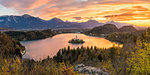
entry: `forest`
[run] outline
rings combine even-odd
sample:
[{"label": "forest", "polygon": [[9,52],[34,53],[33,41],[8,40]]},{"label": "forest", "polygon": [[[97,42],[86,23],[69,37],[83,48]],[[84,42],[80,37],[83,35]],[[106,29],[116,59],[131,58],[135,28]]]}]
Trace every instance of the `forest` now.
[{"label": "forest", "polygon": [[[41,30],[27,31],[6,31],[5,33],[11,37],[16,40],[22,41],[29,40],[36,40],[43,39],[54,36],[55,34],[56,36],[56,33],[50,29],[46,29],[48,30]],[[40,35],[40,36],[39,37],[39,35]]]},{"label": "forest", "polygon": [[[108,39],[112,39],[112,41],[116,41],[121,42],[123,43],[123,47],[115,46],[112,47],[107,49],[103,48],[91,47],[81,47],[73,49],[72,50],[69,46],[66,48],[60,49],[57,54],[57,55],[51,58],[49,56],[45,59],[37,61],[36,61],[32,59],[22,59],[21,51],[25,50],[23,46],[17,41],[13,39],[4,33],[0,33],[0,47],[1,45],[0,52],[1,56],[0,61],[0,75],[80,75],[78,71],[74,71],[74,67],[78,64],[82,63],[86,65],[100,68],[108,72],[112,75],[149,75],[150,73],[150,29],[149,27],[146,31],[130,33],[113,33],[107,36]],[[117,41],[120,40],[122,41]],[[80,74],[83,75],[85,74]]]}]

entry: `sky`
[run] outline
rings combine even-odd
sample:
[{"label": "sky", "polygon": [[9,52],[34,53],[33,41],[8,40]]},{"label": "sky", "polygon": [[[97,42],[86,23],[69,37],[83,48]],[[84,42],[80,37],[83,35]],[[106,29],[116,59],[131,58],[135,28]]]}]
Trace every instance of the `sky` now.
[{"label": "sky", "polygon": [[82,22],[84,22],[90,20],[96,20],[100,22],[114,21],[119,22],[127,23],[132,24],[139,26],[150,26],[150,0],[0,0],[0,16],[3,15],[18,15],[29,14],[33,16],[39,17],[43,19],[47,20],[51,19],[55,17],[59,18],[65,21]]}]

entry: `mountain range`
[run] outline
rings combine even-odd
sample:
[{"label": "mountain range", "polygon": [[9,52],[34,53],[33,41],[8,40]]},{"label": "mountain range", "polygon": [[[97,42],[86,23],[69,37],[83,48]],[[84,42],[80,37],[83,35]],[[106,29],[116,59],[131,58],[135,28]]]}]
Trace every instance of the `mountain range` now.
[{"label": "mountain range", "polygon": [[49,28],[53,29],[57,29],[61,28],[59,29],[68,28],[78,28],[82,29],[87,28],[93,28],[99,26],[103,26],[105,24],[113,24],[117,26],[119,28],[123,27],[121,26],[127,26],[131,24],[123,23],[122,23],[111,21],[105,23],[101,23],[95,20],[90,20],[86,22],[80,22],[82,23],[74,22],[64,21],[58,18],[53,18],[49,20],[44,20],[38,17],[36,17],[26,14],[25,14],[21,16],[9,15],[11,16],[0,16],[0,27],[4,28],[17,29],[49,29]]}]

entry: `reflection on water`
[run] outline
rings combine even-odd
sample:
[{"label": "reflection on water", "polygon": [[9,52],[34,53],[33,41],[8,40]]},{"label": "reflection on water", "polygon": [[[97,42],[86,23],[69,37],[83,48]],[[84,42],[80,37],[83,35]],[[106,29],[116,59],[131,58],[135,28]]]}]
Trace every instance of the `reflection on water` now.
[{"label": "reflection on water", "polygon": [[[99,48],[107,48],[112,47],[115,43],[109,41],[103,38],[88,36],[87,36],[83,34],[76,34],[71,33],[67,34],[61,34],[54,36],[54,37],[41,40],[31,41],[23,41],[20,43],[26,47],[26,54],[22,57],[25,58],[29,58],[37,60],[45,58],[48,56],[52,57],[52,56],[56,55],[59,49],[70,46],[71,48],[75,48],[83,46],[85,47],[90,46],[88,47],[93,46],[97,46]],[[68,43],[68,41],[76,36],[77,35],[79,39],[82,39],[86,42],[83,44],[78,44],[80,45],[74,44],[72,44]]]}]

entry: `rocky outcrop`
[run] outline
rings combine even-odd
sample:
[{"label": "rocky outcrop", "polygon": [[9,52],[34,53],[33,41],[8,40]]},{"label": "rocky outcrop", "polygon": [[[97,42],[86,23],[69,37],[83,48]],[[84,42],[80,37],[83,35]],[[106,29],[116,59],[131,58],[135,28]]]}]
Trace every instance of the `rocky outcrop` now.
[{"label": "rocky outcrop", "polygon": [[83,73],[87,75],[111,75],[107,72],[105,72],[99,68],[92,67],[90,66],[85,66],[84,64],[81,64],[77,65],[75,68],[74,66],[74,70],[79,72],[80,74]]}]

